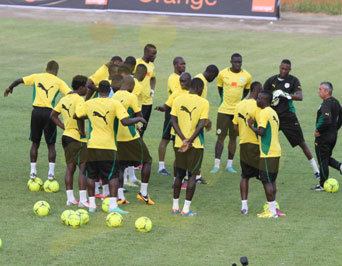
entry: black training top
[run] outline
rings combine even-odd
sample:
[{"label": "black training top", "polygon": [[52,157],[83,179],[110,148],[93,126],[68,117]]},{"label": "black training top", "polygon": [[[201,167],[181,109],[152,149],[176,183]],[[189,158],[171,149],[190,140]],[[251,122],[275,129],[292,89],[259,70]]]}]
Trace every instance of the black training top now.
[{"label": "black training top", "polygon": [[[263,89],[268,92],[272,93],[277,90],[282,90],[285,92],[293,95],[294,94],[298,91],[302,91],[300,82],[295,76],[289,75],[284,79],[283,80],[279,78],[279,75],[275,75],[271,77],[265,82]],[[290,113],[291,114],[295,114],[295,109],[293,105],[293,101],[288,99],[284,97],[279,97],[279,101],[278,105],[272,107],[277,113],[280,119],[285,116],[286,116]]]},{"label": "black training top", "polygon": [[341,106],[339,102],[336,98],[332,97],[329,98],[323,101],[323,102],[320,106],[317,112],[316,123],[316,129],[320,134],[321,136],[325,134],[336,134],[342,123],[342,110]]}]

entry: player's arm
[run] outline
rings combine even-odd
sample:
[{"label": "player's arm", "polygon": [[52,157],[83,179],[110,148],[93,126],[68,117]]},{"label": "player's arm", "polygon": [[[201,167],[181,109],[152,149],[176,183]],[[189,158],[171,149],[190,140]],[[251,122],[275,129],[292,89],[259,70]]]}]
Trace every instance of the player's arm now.
[{"label": "player's arm", "polygon": [[88,79],[87,83],[86,84],[87,89],[88,87],[87,94],[85,100],[89,100],[95,92],[96,90],[97,92],[97,89],[94,83],[91,79]]},{"label": "player's arm", "polygon": [[163,105],[154,107],[156,108],[154,109],[161,112],[165,112],[170,109],[172,109],[170,107],[165,104]]},{"label": "player's arm", "polygon": [[315,131],[321,134],[322,133],[327,130],[329,126],[332,122],[331,115],[331,107],[329,103],[325,102],[323,102],[321,106],[321,117],[319,117],[317,122],[316,125],[316,129]]},{"label": "player's arm", "polygon": [[243,92],[243,99],[248,95],[249,91],[250,90],[245,88]]},{"label": "player's arm", "polygon": [[144,118],[139,116],[140,117],[128,118],[124,118],[120,120],[123,126],[128,126],[139,123],[140,122],[144,124],[147,124],[147,122]]},{"label": "player's arm", "polygon": [[339,106],[339,115],[337,123],[337,130],[339,130],[341,128],[342,124],[342,109],[340,105]]},{"label": "player's arm", "polygon": [[298,79],[296,79],[294,83],[294,88],[293,88],[295,93],[292,96],[291,94],[292,100],[297,101],[302,101],[303,99],[303,97],[301,85]]},{"label": "player's arm", "polygon": [[63,123],[59,118],[60,113],[54,110],[50,113],[50,119],[59,127],[63,130],[65,130],[64,124]]},{"label": "player's arm", "polygon": [[257,127],[259,128],[254,127],[254,122],[253,118],[249,118],[248,120],[248,124],[249,126],[253,131],[254,132],[258,135],[260,136],[264,136],[266,129],[262,127]]},{"label": "player's arm", "polygon": [[199,122],[198,126],[197,126],[195,131],[191,137],[189,138],[188,143],[189,144],[191,144],[194,140],[199,134],[203,129],[207,123],[208,121],[208,119],[201,119]]},{"label": "player's arm", "polygon": [[154,95],[156,83],[156,79],[157,78],[153,77],[150,79],[151,93],[152,98]]},{"label": "player's arm", "polygon": [[4,93],[4,97],[6,97],[10,94],[8,93],[13,93],[13,89],[20,84],[24,83],[23,78],[20,78],[12,82],[12,84],[6,89]]},{"label": "player's arm", "polygon": [[85,130],[85,118],[79,118],[81,119],[77,119],[78,131],[81,137],[84,138],[86,137]]},{"label": "player's arm", "polygon": [[221,99],[223,98],[223,87],[218,87],[218,92]]},{"label": "player's arm", "polygon": [[186,139],[181,130],[177,122],[177,118],[178,117],[171,115],[171,122],[174,129],[176,133],[181,139],[183,142]]}]

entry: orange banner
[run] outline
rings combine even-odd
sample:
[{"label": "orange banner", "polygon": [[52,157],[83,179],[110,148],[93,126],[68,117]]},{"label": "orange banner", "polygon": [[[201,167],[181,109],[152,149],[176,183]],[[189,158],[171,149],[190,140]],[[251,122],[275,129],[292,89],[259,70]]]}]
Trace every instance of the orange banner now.
[{"label": "orange banner", "polygon": [[277,0],[253,0],[252,3],[252,12],[266,12],[273,13],[275,8],[275,1]]}]

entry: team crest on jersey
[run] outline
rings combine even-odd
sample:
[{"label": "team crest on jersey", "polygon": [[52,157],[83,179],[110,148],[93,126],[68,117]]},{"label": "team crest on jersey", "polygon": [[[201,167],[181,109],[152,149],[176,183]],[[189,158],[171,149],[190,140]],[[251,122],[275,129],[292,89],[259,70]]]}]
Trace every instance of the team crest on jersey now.
[{"label": "team crest on jersey", "polygon": [[245,80],[244,76],[243,78],[242,76],[240,79],[240,82],[244,82]]},{"label": "team crest on jersey", "polygon": [[221,129],[217,129],[217,133],[218,135],[221,134]]},{"label": "team crest on jersey", "polygon": [[290,85],[289,83],[285,83],[284,87],[287,89],[291,86]]}]

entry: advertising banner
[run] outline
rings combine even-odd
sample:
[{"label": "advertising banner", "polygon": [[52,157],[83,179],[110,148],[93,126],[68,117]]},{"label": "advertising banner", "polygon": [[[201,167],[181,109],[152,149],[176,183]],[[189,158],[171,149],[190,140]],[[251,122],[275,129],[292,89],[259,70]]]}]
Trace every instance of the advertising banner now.
[{"label": "advertising banner", "polygon": [[33,6],[63,8],[92,9],[103,9],[112,11],[123,12],[148,13],[152,13],[174,15],[210,16],[221,17],[263,18],[264,19],[279,19],[279,0],[0,0],[0,4],[7,5]]}]

